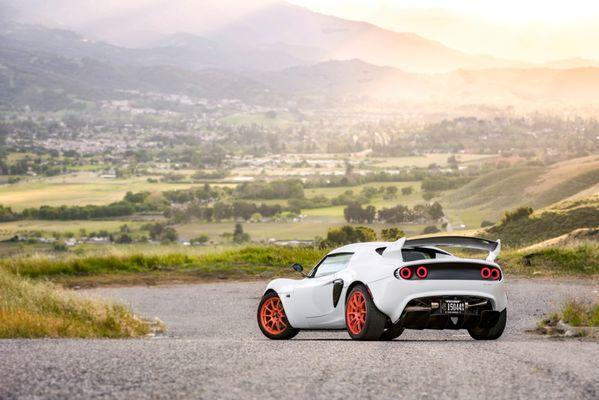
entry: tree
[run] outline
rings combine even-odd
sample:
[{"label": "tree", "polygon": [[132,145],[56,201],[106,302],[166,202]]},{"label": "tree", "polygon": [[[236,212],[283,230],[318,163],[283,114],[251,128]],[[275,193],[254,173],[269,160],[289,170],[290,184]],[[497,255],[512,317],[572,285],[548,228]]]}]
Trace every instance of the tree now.
[{"label": "tree", "polygon": [[404,231],[396,227],[390,227],[392,228],[388,228],[382,229],[381,234],[383,240],[388,241],[395,241],[401,238],[401,237],[405,237],[406,235]]},{"label": "tree", "polygon": [[364,208],[360,204],[356,202],[351,202],[344,210],[344,216],[347,222],[372,223],[374,220],[376,215],[376,211],[375,207],[370,205]]},{"label": "tree", "polygon": [[403,187],[401,190],[402,195],[407,196],[412,194],[413,192],[413,187],[411,186],[407,186],[409,187]]},{"label": "tree", "polygon": [[244,232],[242,225],[240,223],[236,223],[235,226],[233,234],[233,242],[239,244],[250,241],[250,235]]},{"label": "tree", "polygon": [[178,240],[178,234],[174,228],[170,227],[166,227],[162,232],[162,233],[161,237],[162,241],[170,242],[174,242]]},{"label": "tree", "polygon": [[439,202],[434,202],[428,209],[427,213],[429,214],[430,218],[434,221],[438,220],[444,216],[444,213],[442,207]]},{"label": "tree", "polygon": [[203,244],[209,241],[209,236],[205,234],[201,234],[199,235],[190,241],[192,243],[199,244]]}]

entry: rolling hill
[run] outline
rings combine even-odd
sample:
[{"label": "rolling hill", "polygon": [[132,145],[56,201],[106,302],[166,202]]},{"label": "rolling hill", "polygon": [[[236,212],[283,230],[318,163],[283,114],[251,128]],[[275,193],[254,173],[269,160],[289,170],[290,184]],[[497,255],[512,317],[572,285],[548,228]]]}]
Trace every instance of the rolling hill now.
[{"label": "rolling hill", "polygon": [[599,156],[594,155],[570,160],[547,166],[517,166],[493,171],[478,178],[458,189],[443,195],[439,201],[448,208],[454,210],[474,210],[485,215],[487,219],[496,219],[501,215],[501,210],[512,209],[523,206],[536,208],[540,208],[567,199],[572,200],[597,193],[589,193],[599,182]]},{"label": "rolling hill", "polygon": [[531,214],[518,212],[506,214],[501,221],[494,226],[485,230],[485,235],[491,237],[500,237],[502,242],[510,246],[518,246],[529,245],[550,240],[546,245],[563,244],[568,241],[572,242],[581,241],[597,241],[597,228],[599,224],[599,195],[594,195],[576,200],[559,202],[538,210]]}]

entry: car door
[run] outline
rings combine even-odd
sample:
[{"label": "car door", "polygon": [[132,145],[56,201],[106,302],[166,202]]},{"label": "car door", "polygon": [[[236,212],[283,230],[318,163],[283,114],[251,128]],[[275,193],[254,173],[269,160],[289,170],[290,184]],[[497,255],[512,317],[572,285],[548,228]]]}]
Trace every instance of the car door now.
[{"label": "car door", "polygon": [[338,272],[346,268],[353,253],[338,253],[326,256],[311,272],[308,278],[304,279],[293,291],[294,302],[298,309],[307,319],[312,318],[325,316],[330,314],[334,311],[336,304],[334,304],[334,292],[342,287],[342,282],[337,282],[336,275]]}]

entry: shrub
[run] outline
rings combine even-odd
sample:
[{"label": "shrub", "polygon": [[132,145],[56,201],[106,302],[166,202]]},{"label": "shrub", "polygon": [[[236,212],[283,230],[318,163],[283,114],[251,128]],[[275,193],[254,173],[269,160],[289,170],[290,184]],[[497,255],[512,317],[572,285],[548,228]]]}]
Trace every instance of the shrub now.
[{"label": "shrub", "polygon": [[381,234],[381,238],[386,241],[395,241],[401,238],[401,237],[405,237],[406,235],[404,231],[400,229],[395,227],[390,227],[392,228],[386,228],[382,229]]},{"label": "shrub", "polygon": [[242,225],[240,223],[236,223],[235,226],[232,238],[234,243],[239,244],[247,242],[251,241],[250,240],[250,235],[244,232],[243,229]]},{"label": "shrub", "polygon": [[351,243],[372,241],[376,240],[376,233],[370,228],[362,226],[354,227],[350,225],[345,225],[338,228],[332,228],[328,230],[326,239],[321,244],[322,247],[334,247]]},{"label": "shrub", "polygon": [[209,236],[205,234],[201,234],[196,237],[190,240],[191,243],[203,244],[209,241]]},{"label": "shrub", "polygon": [[435,225],[431,225],[426,227],[425,227],[423,231],[421,232],[424,234],[431,234],[440,232],[440,230]]}]

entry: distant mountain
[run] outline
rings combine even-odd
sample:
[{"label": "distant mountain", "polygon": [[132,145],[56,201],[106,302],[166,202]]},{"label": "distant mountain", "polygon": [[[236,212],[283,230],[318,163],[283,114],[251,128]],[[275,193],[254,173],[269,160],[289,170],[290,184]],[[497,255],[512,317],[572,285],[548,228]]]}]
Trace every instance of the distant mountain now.
[{"label": "distant mountain", "polygon": [[345,20],[337,17],[320,14],[301,7],[283,3],[276,3],[268,7],[263,8],[215,32],[213,36],[241,42],[261,44],[283,43],[308,47],[316,47],[325,51],[325,56],[322,60],[360,59],[372,64],[392,66],[407,71],[422,73],[446,72],[461,68],[468,69],[514,67],[524,67],[529,64],[516,61],[502,60],[488,56],[467,54],[450,48],[439,43],[411,33],[399,33],[383,29],[369,23]]},{"label": "distant mountain", "polygon": [[79,101],[95,101],[125,98],[129,96],[125,91],[156,92],[188,95],[212,99],[235,98],[247,101],[259,101],[268,90],[266,86],[249,78],[230,71],[211,69],[192,71],[170,66],[131,66],[115,65],[87,57],[83,58],[65,57],[47,53],[27,51],[0,46],[0,104],[11,106],[27,106],[41,110],[59,110],[71,107]]},{"label": "distant mountain", "polygon": [[[139,32],[150,32],[154,38],[158,29],[175,34],[179,32],[199,36],[211,41],[210,48],[189,36],[185,38],[178,36],[153,41],[151,47],[158,43],[172,43],[183,39],[190,54],[175,51],[178,46],[168,46],[170,51],[161,50],[165,56],[176,56],[172,62],[185,67],[214,67],[237,70],[247,64],[249,68],[270,70],[295,65],[333,60],[360,59],[371,64],[392,66],[407,71],[421,73],[449,72],[458,69],[525,67],[529,64],[481,55],[466,54],[412,33],[399,33],[383,29],[369,23],[354,21],[317,13],[301,7],[282,2],[264,0],[244,13],[238,12],[239,3],[224,2],[221,12],[216,1],[205,1],[190,7],[190,1],[174,0],[169,2],[168,7],[150,3],[142,7],[121,7],[119,13],[94,15],[89,10],[89,0],[57,0],[50,6],[40,4],[34,0],[24,0],[14,7],[20,9],[21,20],[40,20],[83,32],[90,37],[108,38],[117,43],[131,42],[130,37],[140,37]],[[222,14],[234,14],[236,18],[223,19]],[[157,55],[162,45],[151,54]],[[211,23],[210,17],[220,22]],[[149,42],[141,37],[138,41]],[[109,6],[100,6],[102,11]],[[81,15],[77,19],[70,15]],[[77,21],[91,21],[86,24]]]},{"label": "distant mountain", "polygon": [[259,70],[280,69],[309,62],[292,55],[296,52],[306,52],[304,48],[285,47],[278,44],[255,46],[245,46],[222,39],[211,39],[189,34],[176,34],[161,38],[151,47],[136,49],[124,48],[100,41],[93,40],[71,31],[60,29],[52,29],[40,26],[12,23],[7,23],[0,27],[0,45],[5,48],[12,48],[56,54],[68,57],[89,57],[115,64],[145,66],[169,65],[189,69],[199,69],[214,68],[228,70]]},{"label": "distant mountain", "polygon": [[4,103],[45,107],[46,99],[57,108],[68,105],[71,97],[93,100],[122,96],[122,90],[154,91],[185,94],[209,98],[239,98],[247,101],[276,102],[282,99],[296,99],[307,96],[324,100],[341,98],[386,100],[439,105],[469,105],[526,106],[532,109],[551,107],[598,107],[599,68],[552,69],[546,68],[462,69],[446,73],[418,74],[391,67],[375,66],[359,59],[328,61],[310,64],[303,60],[288,55],[287,49],[294,48],[308,59],[316,53],[314,49],[297,44],[263,44],[250,48],[235,43],[232,38],[221,35],[209,38],[186,34],[171,35],[145,49],[129,49],[89,39],[74,32],[20,24],[5,24],[0,27],[0,98]]}]

